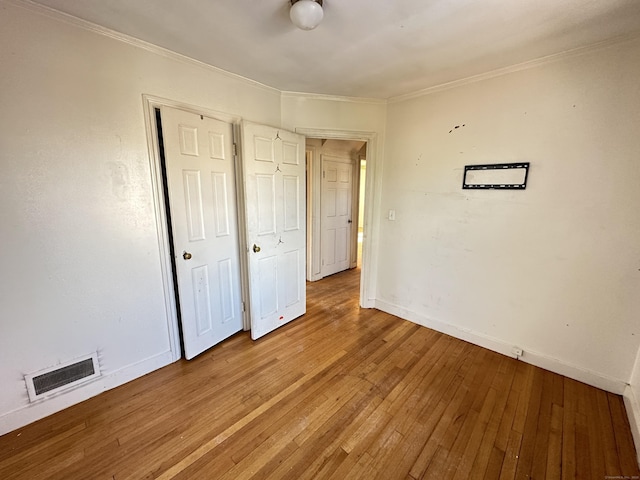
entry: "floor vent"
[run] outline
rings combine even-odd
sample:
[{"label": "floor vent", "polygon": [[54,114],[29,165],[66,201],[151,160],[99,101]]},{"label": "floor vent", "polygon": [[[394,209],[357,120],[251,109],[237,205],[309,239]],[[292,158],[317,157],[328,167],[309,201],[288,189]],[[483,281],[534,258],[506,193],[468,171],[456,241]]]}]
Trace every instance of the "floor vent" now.
[{"label": "floor vent", "polygon": [[97,357],[97,353],[78,359],[66,364],[60,365],[40,371],[34,374],[25,375],[25,379],[29,396],[31,402],[47,397],[79,385],[88,381],[100,375]]}]

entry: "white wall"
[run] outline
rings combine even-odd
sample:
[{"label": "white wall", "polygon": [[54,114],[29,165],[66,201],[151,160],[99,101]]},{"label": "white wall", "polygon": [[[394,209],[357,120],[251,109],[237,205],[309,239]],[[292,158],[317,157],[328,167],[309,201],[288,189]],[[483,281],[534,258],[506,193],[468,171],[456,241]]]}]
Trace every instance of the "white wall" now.
[{"label": "white wall", "polygon": [[371,99],[362,99],[347,97],[336,97],[308,94],[303,94],[284,92],[282,96],[282,127],[292,130],[299,128],[309,128],[348,131],[376,132],[382,136],[384,132],[387,107],[386,101]]},{"label": "white wall", "polygon": [[[637,314],[640,309],[640,187],[640,136],[637,129],[640,124],[640,41],[636,40],[530,69],[388,105],[376,303],[377,307],[508,354],[514,344],[525,350],[523,359],[620,394],[629,378],[640,343],[640,331]],[[461,189],[464,164],[531,161],[529,181],[526,191],[470,191]],[[396,209],[396,221],[386,220],[388,209]]]},{"label": "white wall", "polygon": [[[245,81],[170,54],[159,54],[83,29],[42,12],[36,7],[21,7],[2,0],[0,56],[0,130],[0,246],[0,386],[0,434],[168,363],[171,355],[151,183],[151,175],[144,120],[142,94],[149,94],[238,115],[250,120],[276,125],[280,123],[280,92]],[[106,376],[92,385],[39,404],[29,405],[23,376],[97,350],[100,354],[101,366]]]}]

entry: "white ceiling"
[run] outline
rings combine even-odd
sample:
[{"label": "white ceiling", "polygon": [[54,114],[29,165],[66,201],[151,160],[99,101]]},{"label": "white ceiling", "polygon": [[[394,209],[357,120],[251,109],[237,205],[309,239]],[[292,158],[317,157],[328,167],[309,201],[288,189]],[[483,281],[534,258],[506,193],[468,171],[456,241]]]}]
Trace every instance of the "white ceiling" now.
[{"label": "white ceiling", "polygon": [[303,31],[293,27],[288,18],[289,0],[36,0],[41,4],[168,49],[281,90],[288,91],[379,98],[389,98],[621,36],[640,34],[640,0],[324,0],[325,19],[314,31]]}]

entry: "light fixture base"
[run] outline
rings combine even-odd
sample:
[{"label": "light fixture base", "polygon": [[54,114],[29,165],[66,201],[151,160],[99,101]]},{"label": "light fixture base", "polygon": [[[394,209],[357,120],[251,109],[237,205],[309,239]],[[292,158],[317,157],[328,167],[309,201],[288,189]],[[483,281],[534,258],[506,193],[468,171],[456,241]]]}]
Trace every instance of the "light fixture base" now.
[{"label": "light fixture base", "polygon": [[[323,6],[323,0],[313,0],[321,6]],[[292,6],[300,0],[291,0],[291,4]]]}]

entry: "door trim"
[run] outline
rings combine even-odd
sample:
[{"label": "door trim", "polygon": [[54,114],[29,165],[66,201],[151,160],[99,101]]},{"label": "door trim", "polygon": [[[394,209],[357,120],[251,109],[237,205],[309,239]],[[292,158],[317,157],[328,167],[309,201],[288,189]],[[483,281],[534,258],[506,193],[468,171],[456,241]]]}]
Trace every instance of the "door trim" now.
[{"label": "door trim", "polygon": [[[239,135],[240,117],[202,107],[151,95],[143,94],[142,97],[151,175],[151,183],[159,251],[159,256],[165,306],[167,327],[172,361],[176,361],[183,357],[180,341],[179,326],[175,293],[177,287],[174,282],[170,250],[170,243],[168,221],[165,207],[168,201],[164,193],[162,168],[158,143],[158,133],[155,118],[155,109],[165,106],[181,109],[199,115],[205,115],[231,124],[233,131],[233,140],[240,148]],[[238,180],[241,173],[241,163],[238,151],[235,168],[236,195],[238,199],[238,219],[240,250],[241,290],[243,305],[246,305],[247,279],[246,259],[244,254],[246,242],[245,243],[244,192],[242,186],[242,181]],[[243,329],[248,331],[247,312],[243,310]]]},{"label": "door trim", "polygon": [[[377,233],[379,225],[377,212],[380,211],[380,187],[378,179],[380,175],[378,171],[381,167],[378,160],[383,157],[378,150],[378,134],[374,132],[334,130],[297,127],[294,131],[303,135],[308,138],[346,140],[357,140],[367,142],[367,174],[365,180],[364,230],[360,290],[360,306],[364,308],[374,308],[376,287],[375,276],[375,267],[377,263],[375,258]],[[314,202],[319,202],[319,190],[311,193]]]},{"label": "door trim", "polygon": [[307,281],[316,281],[322,278],[319,259],[320,257],[320,243],[317,239],[313,237],[312,232],[319,231],[320,227],[320,206],[318,201],[314,198],[313,193],[320,190],[321,174],[321,166],[316,146],[307,146],[305,149],[307,182]]}]

